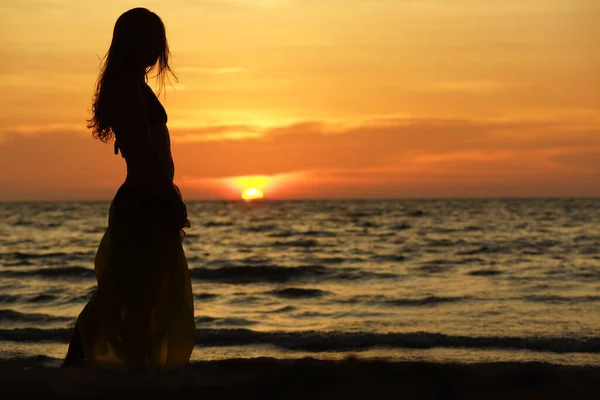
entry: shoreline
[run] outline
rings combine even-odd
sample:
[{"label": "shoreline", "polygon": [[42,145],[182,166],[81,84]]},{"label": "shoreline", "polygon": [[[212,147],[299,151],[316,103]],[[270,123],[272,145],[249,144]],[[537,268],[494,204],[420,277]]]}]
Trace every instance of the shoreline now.
[{"label": "shoreline", "polygon": [[311,399],[332,398],[357,399],[389,397],[407,399],[527,399],[595,399],[600,393],[600,367],[559,365],[543,363],[526,363],[506,362],[471,364],[415,362],[395,362],[379,360],[361,360],[349,358],[341,361],[320,360],[311,358],[293,359],[256,358],[195,362],[183,368],[149,369],[123,372],[87,367],[55,368],[0,365],[0,391],[3,399],[40,397],[45,398],[112,398],[121,396],[153,398],[170,398],[235,399],[246,398]]}]

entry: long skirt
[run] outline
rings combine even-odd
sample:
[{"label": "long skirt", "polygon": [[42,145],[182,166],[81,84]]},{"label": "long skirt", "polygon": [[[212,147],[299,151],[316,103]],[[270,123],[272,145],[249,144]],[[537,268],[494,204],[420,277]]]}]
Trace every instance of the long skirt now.
[{"label": "long skirt", "polygon": [[126,367],[146,365],[170,366],[184,364],[188,362],[195,343],[196,332],[191,281],[186,259],[182,246],[184,233],[181,228],[173,226],[173,219],[168,206],[160,199],[152,197],[124,185],[120,188],[110,206],[109,225],[100,243],[95,260],[95,269],[98,285],[97,290],[79,316],[76,324],[86,361],[94,365],[114,367]]}]

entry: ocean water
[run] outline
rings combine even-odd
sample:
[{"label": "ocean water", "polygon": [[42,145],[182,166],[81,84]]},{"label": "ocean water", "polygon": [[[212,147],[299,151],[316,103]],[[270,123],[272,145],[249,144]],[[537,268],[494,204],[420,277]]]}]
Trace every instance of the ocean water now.
[{"label": "ocean water", "polygon": [[[600,199],[450,200],[244,202],[188,202],[191,225],[184,243],[193,282],[198,337],[192,360],[266,356],[281,358],[307,356],[321,358],[367,357],[442,362],[533,361],[583,365],[600,365]],[[62,203],[0,203],[0,363],[58,365],[65,353],[75,319],[96,288],[93,264],[96,249],[107,224],[109,202],[66,202]]]}]

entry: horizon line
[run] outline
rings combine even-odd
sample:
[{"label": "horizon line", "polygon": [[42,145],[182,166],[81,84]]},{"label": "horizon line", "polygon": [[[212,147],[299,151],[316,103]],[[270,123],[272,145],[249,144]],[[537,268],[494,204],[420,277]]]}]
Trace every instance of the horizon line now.
[{"label": "horizon line", "polygon": [[[455,200],[600,200],[600,195],[594,196],[578,196],[561,195],[557,196],[451,196],[429,197],[409,197],[351,198],[288,198],[264,199],[255,200],[233,199],[184,199],[184,202],[197,202],[210,203],[221,202],[242,203],[246,204],[257,203],[294,202],[302,202],[325,201],[337,202],[344,201],[421,201],[444,200],[450,201]],[[0,204],[15,204],[38,203],[105,203],[110,202],[114,199],[82,200],[69,199],[57,200],[0,200]]]}]

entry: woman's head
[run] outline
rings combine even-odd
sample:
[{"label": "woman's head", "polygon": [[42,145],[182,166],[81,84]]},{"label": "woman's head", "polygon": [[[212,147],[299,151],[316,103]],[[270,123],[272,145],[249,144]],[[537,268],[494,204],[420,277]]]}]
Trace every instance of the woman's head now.
[{"label": "woman's head", "polygon": [[112,41],[107,57],[107,68],[115,68],[117,73],[146,73],[158,63],[158,74],[168,68],[168,62],[169,52],[165,29],[163,22],[156,14],[144,8],[134,8],[122,14],[117,20],[114,28]]},{"label": "woman's head", "polygon": [[104,85],[112,79],[135,79],[146,78],[149,73],[154,70],[159,83],[160,90],[164,89],[165,80],[168,74],[174,75],[168,63],[170,54],[164,24],[158,15],[145,8],[133,8],[122,14],[115,23],[111,45],[104,59],[103,65],[97,82],[92,111],[93,115],[88,125],[93,131],[95,137],[105,142],[110,141],[114,136],[103,112],[106,108],[103,103],[110,100],[103,96]]}]

